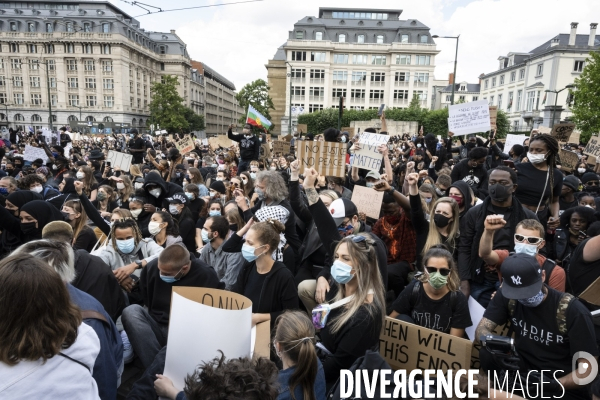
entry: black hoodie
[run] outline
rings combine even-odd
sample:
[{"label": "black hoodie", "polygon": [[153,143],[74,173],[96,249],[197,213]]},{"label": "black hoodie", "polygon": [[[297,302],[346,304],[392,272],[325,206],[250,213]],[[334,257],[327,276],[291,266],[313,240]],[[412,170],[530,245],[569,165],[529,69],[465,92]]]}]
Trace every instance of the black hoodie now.
[{"label": "black hoodie", "polygon": [[[159,173],[155,171],[151,171],[145,176],[143,189],[146,193],[146,198],[149,204],[151,204],[158,208],[163,208],[168,209],[169,205],[169,201],[166,199],[177,193],[183,192],[183,188],[176,184],[167,182],[161,177]],[[148,188],[149,185],[156,185],[161,188],[161,194],[157,197],[155,197],[149,193]]]}]

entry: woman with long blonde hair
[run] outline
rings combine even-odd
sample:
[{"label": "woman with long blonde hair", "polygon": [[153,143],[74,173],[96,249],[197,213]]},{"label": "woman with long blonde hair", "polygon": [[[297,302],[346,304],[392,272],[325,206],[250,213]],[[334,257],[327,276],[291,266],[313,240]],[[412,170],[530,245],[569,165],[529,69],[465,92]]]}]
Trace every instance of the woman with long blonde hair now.
[{"label": "woman with long blonde hair", "polygon": [[467,299],[459,289],[460,281],[454,259],[444,245],[436,245],[426,252],[423,259],[424,273],[418,274],[415,278],[400,294],[392,306],[393,310],[389,316],[395,318],[427,328],[453,335],[459,337],[463,337],[466,328],[472,325]]},{"label": "woman with long blonde hair", "polygon": [[331,304],[322,304],[313,309],[313,323],[320,331],[321,341],[318,345],[328,387],[338,380],[342,369],[347,369],[360,357],[364,356],[365,352],[379,347],[379,337],[385,317],[385,290],[378,266],[374,240],[367,234],[358,234],[345,237],[338,243],[334,252],[335,260],[331,268],[331,276],[336,281],[337,292]]}]

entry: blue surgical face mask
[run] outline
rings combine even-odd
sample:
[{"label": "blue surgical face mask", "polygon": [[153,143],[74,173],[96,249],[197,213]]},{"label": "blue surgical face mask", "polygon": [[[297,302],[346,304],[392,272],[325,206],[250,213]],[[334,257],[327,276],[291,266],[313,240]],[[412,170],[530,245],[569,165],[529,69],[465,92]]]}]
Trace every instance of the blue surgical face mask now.
[{"label": "blue surgical face mask", "polygon": [[209,216],[213,217],[217,216],[221,216],[221,211],[217,210],[210,210],[209,212]]},{"label": "blue surgical face mask", "polygon": [[535,307],[539,306],[544,299],[544,294],[542,289],[541,288],[539,293],[529,298],[525,299],[518,299],[518,302],[524,306],[529,307]]},{"label": "blue surgical face mask", "polygon": [[8,189],[3,187],[1,188],[0,189],[0,194],[5,195],[5,196],[8,195]]},{"label": "blue surgical face mask", "polygon": [[213,168],[217,168],[218,166],[218,164],[211,164],[212,169]]},{"label": "blue surgical face mask", "polygon": [[135,241],[134,237],[129,239],[121,240],[116,240],[117,246],[120,252],[127,254],[131,253],[135,248]]},{"label": "blue surgical face mask", "polygon": [[260,188],[256,187],[255,188],[255,192],[257,195],[259,200],[264,200],[265,198],[265,194]]},{"label": "blue surgical face mask", "polygon": [[524,243],[515,243],[515,252],[517,253],[521,253],[526,254],[530,256],[536,256],[536,255],[538,251],[538,246],[536,245]]},{"label": "blue surgical face mask", "polygon": [[430,202],[431,204],[432,198],[425,198],[425,201],[428,205]]},{"label": "blue surgical face mask", "polygon": [[248,262],[252,262],[256,260],[259,256],[258,256],[254,254],[256,250],[257,249],[261,247],[264,247],[264,245],[257,248],[244,243],[242,247],[242,254],[245,260],[246,259]]},{"label": "blue surgical face mask", "polygon": [[373,188],[374,186],[374,182],[366,182],[366,187],[369,188]]},{"label": "blue surgical face mask", "polygon": [[207,231],[204,229],[202,229],[201,232],[201,236],[204,243],[209,243],[211,240],[208,235],[208,231]]},{"label": "blue surgical face mask", "polygon": [[339,260],[336,260],[333,264],[330,270],[331,275],[335,281],[341,284],[345,284],[349,282],[355,275],[351,274],[352,267],[350,265],[346,264]]},{"label": "blue surgical face mask", "polygon": [[185,194],[188,199],[193,200],[194,200],[194,194],[189,192],[186,192]]},{"label": "blue surgical face mask", "polygon": [[251,172],[250,175],[252,179],[256,179],[256,174],[255,172]]},{"label": "blue surgical face mask", "polygon": [[161,274],[159,275],[161,279],[165,282],[170,284],[175,282],[181,279],[181,276],[180,278],[176,278],[180,273],[183,268],[183,266],[178,273],[174,276],[165,276]]}]

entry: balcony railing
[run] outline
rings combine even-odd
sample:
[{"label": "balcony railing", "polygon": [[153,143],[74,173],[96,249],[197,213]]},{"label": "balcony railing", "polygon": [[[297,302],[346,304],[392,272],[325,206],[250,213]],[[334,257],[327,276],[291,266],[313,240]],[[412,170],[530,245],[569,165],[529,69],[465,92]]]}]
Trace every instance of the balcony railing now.
[{"label": "balcony railing", "polygon": [[347,84],[347,80],[333,80],[333,85],[346,86]]},{"label": "balcony railing", "polygon": [[395,81],[395,86],[400,87],[407,87],[409,86],[409,82],[407,81]]},{"label": "balcony railing", "polygon": [[350,98],[350,103],[363,103],[365,102],[365,98]]},{"label": "balcony railing", "polygon": [[369,103],[374,104],[380,104],[384,102],[384,99],[382,98],[370,98],[369,101]]},{"label": "balcony railing", "polygon": [[426,80],[425,82],[421,81],[414,81],[414,87],[428,87],[428,83]]},{"label": "balcony railing", "polygon": [[310,84],[324,84],[325,81],[324,78],[310,78]]},{"label": "balcony railing", "polygon": [[371,81],[370,84],[371,87],[381,87],[386,85],[385,81]]},{"label": "balcony railing", "polygon": [[309,100],[312,101],[324,101],[324,96],[309,96]]},{"label": "balcony railing", "polygon": [[396,105],[407,105],[409,103],[408,99],[394,99],[393,102]]},{"label": "balcony railing", "polygon": [[366,81],[365,80],[361,80],[357,81],[354,80],[351,82],[352,86],[364,86],[366,85]]}]

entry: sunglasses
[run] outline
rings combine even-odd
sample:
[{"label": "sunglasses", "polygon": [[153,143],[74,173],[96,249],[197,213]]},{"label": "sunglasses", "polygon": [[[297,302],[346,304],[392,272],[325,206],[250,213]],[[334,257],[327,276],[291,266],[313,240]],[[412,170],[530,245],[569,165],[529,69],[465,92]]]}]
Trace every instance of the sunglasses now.
[{"label": "sunglasses", "polygon": [[599,181],[589,181],[585,184],[588,186],[599,186]]},{"label": "sunglasses", "polygon": [[359,243],[364,242],[366,241],[366,237],[361,235],[350,235],[345,238],[351,240],[355,243]]},{"label": "sunglasses", "polygon": [[428,273],[431,274],[437,272],[438,272],[443,276],[447,276],[450,274],[451,270],[447,268],[439,268],[427,266],[425,268]]},{"label": "sunglasses", "polygon": [[542,243],[543,239],[538,237],[515,234],[514,237],[517,242],[521,243],[527,241],[527,243],[532,244],[537,244]]}]

